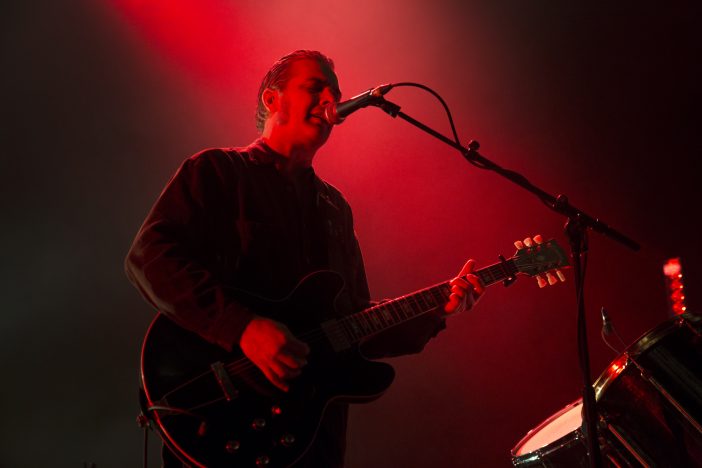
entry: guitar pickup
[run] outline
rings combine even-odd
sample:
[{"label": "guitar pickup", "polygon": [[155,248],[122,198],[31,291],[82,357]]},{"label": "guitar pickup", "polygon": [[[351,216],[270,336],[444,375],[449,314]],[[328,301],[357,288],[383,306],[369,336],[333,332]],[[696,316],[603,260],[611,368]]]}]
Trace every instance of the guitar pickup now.
[{"label": "guitar pickup", "polygon": [[214,363],[210,366],[212,370],[216,380],[222,391],[227,401],[230,401],[237,398],[239,394],[239,392],[234,386],[229,375],[222,362],[219,361]]}]

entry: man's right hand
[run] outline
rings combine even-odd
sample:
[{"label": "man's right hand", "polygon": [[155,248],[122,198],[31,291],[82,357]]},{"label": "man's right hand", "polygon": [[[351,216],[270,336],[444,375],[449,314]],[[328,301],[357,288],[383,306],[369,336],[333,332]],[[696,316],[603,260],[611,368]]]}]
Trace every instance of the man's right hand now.
[{"label": "man's right hand", "polygon": [[256,315],[249,323],[242,334],[240,341],[240,347],[245,355],[259,368],[272,384],[284,391],[288,391],[289,387],[287,380],[298,376],[306,362],[306,356],[311,352],[308,345],[294,337],[286,326],[279,322]]}]

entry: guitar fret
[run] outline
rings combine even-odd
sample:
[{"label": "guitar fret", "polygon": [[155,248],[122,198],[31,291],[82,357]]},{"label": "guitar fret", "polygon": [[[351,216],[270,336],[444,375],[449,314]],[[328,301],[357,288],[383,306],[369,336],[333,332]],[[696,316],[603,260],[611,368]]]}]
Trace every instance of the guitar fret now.
[{"label": "guitar fret", "polygon": [[442,302],[442,298],[440,292],[440,286],[438,286],[430,289],[434,303],[436,304],[440,304]]},{"label": "guitar fret", "polygon": [[399,301],[399,299],[394,299],[389,303],[392,312],[398,322],[402,322],[404,319],[401,309]]},{"label": "guitar fret", "polygon": [[503,269],[502,269],[500,264],[496,264],[490,267],[489,266],[489,271],[492,277],[492,283],[497,283],[500,279],[505,277],[503,273]]},{"label": "guitar fret", "polygon": [[418,310],[422,309],[422,307],[417,296],[408,296],[408,301],[411,307],[410,318],[415,317],[418,311]]},{"label": "guitar fret", "polygon": [[394,325],[395,324],[395,320],[390,311],[388,307],[383,306],[379,306],[382,314],[386,323],[390,325]]},{"label": "guitar fret", "polygon": [[433,288],[431,288],[423,291],[422,295],[429,308],[429,309],[433,309],[437,307],[439,305],[437,301],[435,299],[433,295]]},{"label": "guitar fret", "polygon": [[407,320],[411,315],[411,306],[409,305],[406,297],[401,297],[403,298],[398,299],[398,304],[400,308],[400,313],[403,320]]},{"label": "guitar fret", "polygon": [[363,332],[356,319],[356,317],[350,315],[349,320],[349,325],[352,329],[353,331],[354,337],[357,341],[359,339],[363,336]]},{"label": "guitar fret", "polygon": [[477,273],[483,284],[488,285],[492,284],[496,281],[492,274],[489,267],[481,270],[480,269]]},{"label": "guitar fret", "polygon": [[368,313],[369,312],[364,312],[360,315],[364,318],[364,322],[368,327],[366,333],[366,335],[372,335],[375,330],[373,327],[373,321]]},{"label": "guitar fret", "polygon": [[347,336],[349,337],[349,341],[355,341],[357,338],[353,332],[352,328],[349,324],[349,319],[348,317],[344,317],[339,320],[339,322],[345,331]]},{"label": "guitar fret", "polygon": [[498,265],[504,278],[509,278],[511,275],[509,270],[505,264],[503,263],[499,263]]},{"label": "guitar fret", "polygon": [[395,317],[397,322],[402,322],[403,320],[400,307],[398,300],[393,300],[390,304],[390,309]]},{"label": "guitar fret", "polygon": [[372,321],[376,328],[374,331],[382,330],[384,327],[384,325],[376,310],[370,310],[369,313],[370,316]]},{"label": "guitar fret", "polygon": [[[428,310],[428,304],[427,304],[423,295],[421,292],[418,293],[414,295],[415,304],[419,306],[423,311]],[[415,314],[416,316],[416,312],[415,310]]]},{"label": "guitar fret", "polygon": [[389,325],[386,319],[383,308],[381,306],[377,306],[373,308],[373,312],[375,315],[377,320],[380,322],[381,328],[385,328],[389,326]]},{"label": "guitar fret", "polygon": [[448,301],[449,298],[451,293],[449,283],[447,282],[448,283],[443,283],[439,288],[438,290],[441,295],[441,296],[444,301]]},{"label": "guitar fret", "polygon": [[441,296],[444,301],[448,301],[451,293],[450,284],[447,282],[439,286],[438,291],[441,295]]},{"label": "guitar fret", "polygon": [[416,298],[412,296],[405,296],[409,311],[407,314],[409,319],[413,318],[415,316],[418,305]]},{"label": "guitar fret", "polygon": [[361,314],[357,316],[357,320],[356,321],[359,325],[359,327],[361,331],[361,337],[364,337],[369,335],[370,333],[369,326],[367,321],[363,315],[363,313],[361,313]]},{"label": "guitar fret", "polygon": [[407,296],[407,301],[410,307],[410,311],[408,315],[408,319],[414,317],[419,306],[417,299],[413,296]]}]

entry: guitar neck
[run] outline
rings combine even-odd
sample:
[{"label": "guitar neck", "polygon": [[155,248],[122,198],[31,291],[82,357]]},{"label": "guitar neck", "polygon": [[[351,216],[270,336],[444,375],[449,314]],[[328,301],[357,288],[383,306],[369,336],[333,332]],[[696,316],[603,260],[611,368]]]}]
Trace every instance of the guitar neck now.
[{"label": "guitar neck", "polygon": [[[382,303],[337,320],[343,333],[346,342],[354,344],[382,331],[405,322],[422,314],[442,306],[447,302],[451,293],[449,281],[447,281]],[[484,286],[489,286],[504,280],[513,280],[518,270],[512,258],[478,270],[474,272]]]}]

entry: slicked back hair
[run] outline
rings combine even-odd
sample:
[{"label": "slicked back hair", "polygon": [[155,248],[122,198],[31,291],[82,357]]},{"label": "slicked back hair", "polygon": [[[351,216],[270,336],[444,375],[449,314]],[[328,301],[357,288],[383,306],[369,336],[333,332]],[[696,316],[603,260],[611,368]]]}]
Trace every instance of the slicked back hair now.
[{"label": "slicked back hair", "polygon": [[316,60],[322,67],[327,68],[334,74],[334,62],[329,58],[320,52],[312,50],[297,50],[284,56],[274,63],[268,71],[261,83],[258,93],[258,104],[255,118],[257,128],[260,134],[263,131],[266,119],[269,117],[269,113],[262,101],[262,93],[268,88],[278,90],[284,89],[290,78],[289,70],[291,66],[295,61],[307,59]]}]

